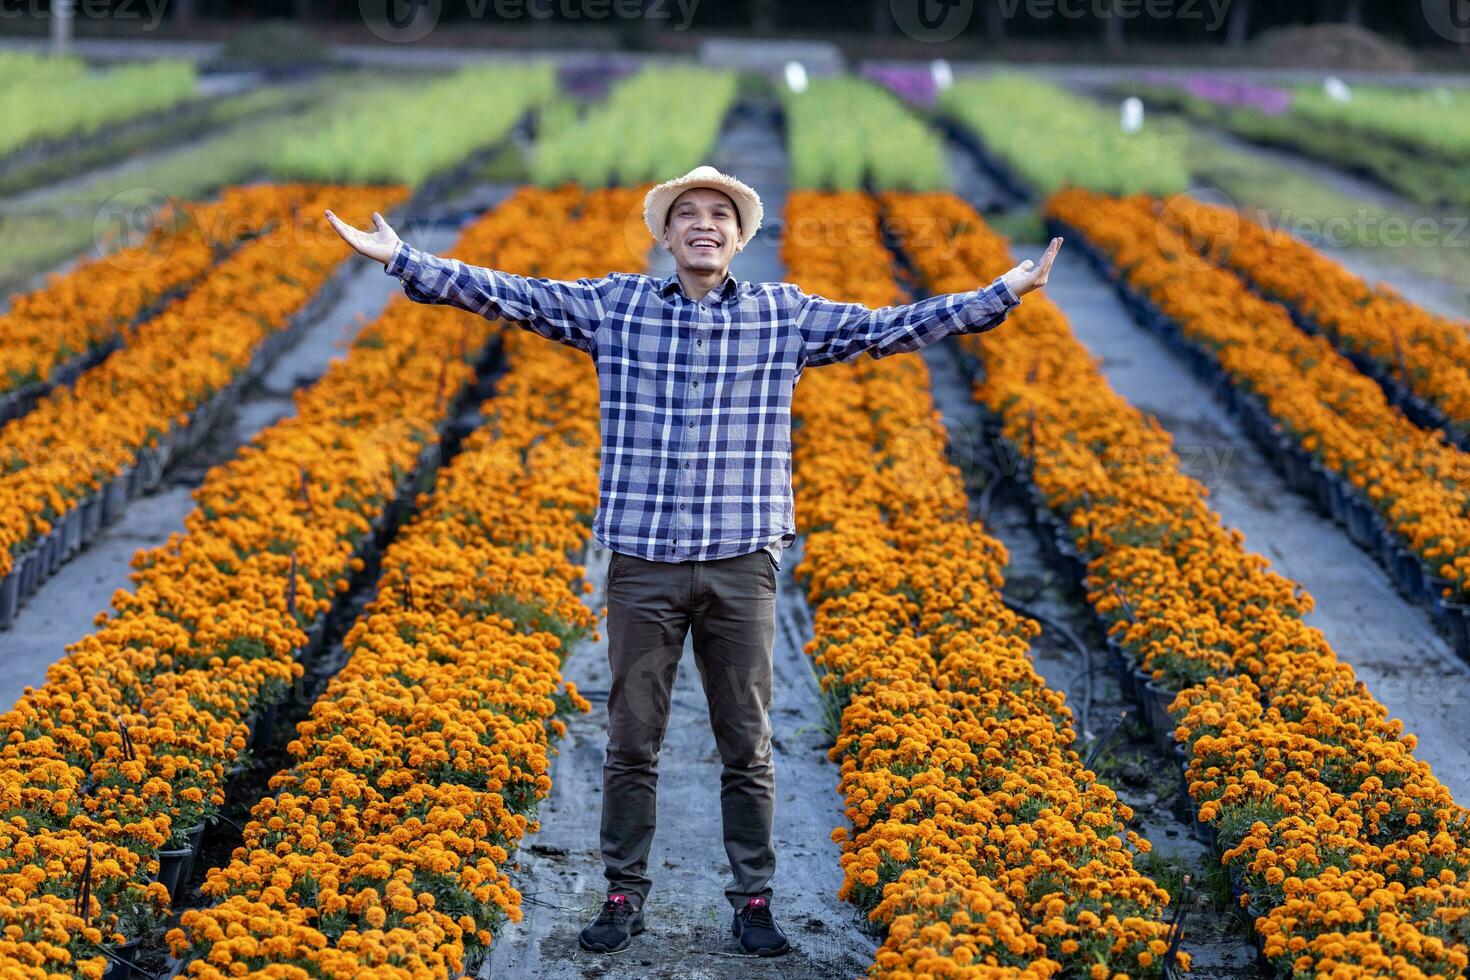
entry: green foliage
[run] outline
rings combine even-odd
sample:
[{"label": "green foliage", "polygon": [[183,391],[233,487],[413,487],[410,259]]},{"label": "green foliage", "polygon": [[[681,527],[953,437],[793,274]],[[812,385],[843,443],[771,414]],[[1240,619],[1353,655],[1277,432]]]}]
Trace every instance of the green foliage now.
[{"label": "green foliage", "polygon": [[283,142],[269,161],[272,172],[283,178],[361,183],[394,182],[416,186],[464,160],[467,156],[504,138],[527,111],[550,97],[556,81],[552,64],[538,62],[527,65],[491,65],[470,67],[429,83],[395,87],[357,105],[350,111],[339,111],[317,124],[307,138]]},{"label": "green foliage", "polygon": [[1363,134],[1385,137],[1452,157],[1470,157],[1470,92],[1441,88],[1432,90],[1361,87],[1353,89],[1351,101],[1343,103],[1330,98],[1321,87],[1314,86],[1301,88],[1294,95],[1290,114],[1341,128],[1349,128]]},{"label": "green foliage", "polygon": [[1275,116],[1249,107],[1222,105],[1170,86],[1130,86],[1126,90],[1143,97],[1149,104],[1179,110],[1194,119],[1216,126],[1253,142],[1285,147],[1340,168],[1360,172],[1418,203],[1470,206],[1470,94],[1442,89],[1414,91],[1378,88],[1356,88],[1349,103],[1337,102],[1316,86],[1295,89],[1289,111]]},{"label": "green foliage", "polygon": [[5,121],[0,130],[0,154],[12,152],[34,141],[92,132],[104,125],[167,108],[193,96],[197,85],[194,63],[183,60],[162,60],[123,66],[107,71],[89,72],[75,59],[26,59],[23,55],[0,56],[0,117]]},{"label": "green foliage", "polygon": [[[252,101],[261,112],[181,150],[113,174],[38,194],[22,206],[0,205],[0,288],[13,288],[31,275],[94,246],[98,215],[136,210],[144,214],[158,205],[165,194],[192,201],[207,197],[221,187],[266,174],[268,164],[281,144],[309,139],[311,132],[340,112],[365,112],[396,84],[377,73],[348,72],[329,76],[302,87],[270,88],[282,102],[275,114],[258,97]],[[311,111],[299,112],[302,104],[311,104]]]},{"label": "green foliage", "polygon": [[871,82],[851,77],[814,79],[805,93],[783,92],[793,187],[840,190],[932,190],[948,188],[948,175],[942,140],[896,96]]},{"label": "green foliage", "polygon": [[1122,131],[1116,114],[1059,87],[1017,76],[1003,74],[959,82],[941,96],[941,112],[975,134],[987,148],[1039,192],[1046,195],[1068,186],[1121,194],[1144,192],[1165,195],[1181,192],[1190,185],[1183,141],[1147,128],[1132,134]]},{"label": "green foliage", "polygon": [[553,187],[570,181],[587,186],[626,186],[671,179],[705,162],[738,91],[736,73],[687,67],[648,68],[615,84],[606,100],[580,115],[572,102],[554,101],[540,117],[535,151],[530,170],[533,183]]}]

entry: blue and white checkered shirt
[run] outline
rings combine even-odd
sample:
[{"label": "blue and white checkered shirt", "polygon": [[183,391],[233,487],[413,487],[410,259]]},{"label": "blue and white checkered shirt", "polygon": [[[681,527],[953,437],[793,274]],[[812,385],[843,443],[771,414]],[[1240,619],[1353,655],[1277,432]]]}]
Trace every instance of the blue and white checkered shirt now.
[{"label": "blue and white checkered shirt", "polygon": [[727,558],[766,547],[779,569],[781,549],[795,542],[794,500],[791,483],[791,400],[802,369],[849,361],[865,352],[874,358],[917,350],[952,334],[985,332],[999,325],[1019,300],[1001,279],[972,292],[938,295],[912,304],[874,309],[806,293],[793,284],[740,282],[731,275],[697,302],[686,297],[678,278],[621,273],[569,281],[524,277],[435,256],[400,242],[384,270],[402,281],[406,295],[417,302],[449,305],[490,318],[501,318],[591,355],[599,377],[601,420],[600,498],[592,529],[600,546],[658,561]]}]

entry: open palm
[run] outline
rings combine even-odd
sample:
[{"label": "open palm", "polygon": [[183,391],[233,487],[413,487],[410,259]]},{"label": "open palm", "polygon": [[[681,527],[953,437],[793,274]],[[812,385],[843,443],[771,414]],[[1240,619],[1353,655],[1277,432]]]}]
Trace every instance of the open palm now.
[{"label": "open palm", "polygon": [[364,231],[343,222],[330,210],[326,210],[325,214],[328,220],[344,240],[360,254],[386,265],[391,258],[399,241],[399,237],[378,212],[373,212],[372,219],[374,227],[372,231]]},{"label": "open palm", "polygon": [[1028,292],[1046,285],[1052,265],[1063,241],[1061,237],[1054,237],[1037,264],[1028,258],[1007,272],[1002,276],[1018,298]]}]

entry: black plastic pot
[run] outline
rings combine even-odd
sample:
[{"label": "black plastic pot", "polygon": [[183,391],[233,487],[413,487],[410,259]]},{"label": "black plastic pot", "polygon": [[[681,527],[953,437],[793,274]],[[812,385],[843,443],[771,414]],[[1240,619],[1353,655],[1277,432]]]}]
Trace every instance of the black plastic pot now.
[{"label": "black plastic pot", "polygon": [[1340,526],[1346,528],[1350,520],[1348,498],[1348,490],[1344,485],[1344,481],[1339,474],[1327,472],[1330,494],[1330,503],[1332,520]]},{"label": "black plastic pot", "polygon": [[250,727],[249,748],[256,752],[261,752],[269,748],[274,743],[278,713],[278,704],[273,703],[260,708],[253,723]]},{"label": "black plastic pot", "polygon": [[84,539],[89,541],[93,540],[101,527],[102,507],[101,494],[93,493],[84,499],[82,503],[83,511]]},{"label": "black plastic pot", "polygon": [[1421,599],[1425,589],[1423,574],[1423,566],[1417,554],[1401,546],[1396,553],[1395,576],[1404,595],[1409,598],[1416,601]]},{"label": "black plastic pot", "polygon": [[187,855],[183,863],[178,881],[181,888],[186,886],[192,875],[193,869],[198,856],[206,824],[202,821],[185,831],[188,843],[186,851]]},{"label": "black plastic pot", "polygon": [[1373,523],[1374,511],[1370,505],[1354,494],[1349,500],[1349,514],[1348,529],[1350,537],[1360,547],[1370,547],[1374,539],[1374,532]]},{"label": "black plastic pot", "polygon": [[17,563],[0,581],[0,629],[8,628],[13,622],[18,609],[20,596],[21,572]]},{"label": "black plastic pot", "polygon": [[1252,903],[1245,908],[1244,915],[1256,954],[1256,963],[1261,976],[1265,980],[1271,980],[1277,975],[1274,967],[1266,956],[1265,951],[1265,936],[1256,929],[1254,921],[1270,913],[1270,908]]},{"label": "black plastic pot", "polygon": [[1175,809],[1177,816],[1184,822],[1193,821],[1196,811],[1189,790],[1188,768],[1191,757],[1190,749],[1184,744],[1176,741],[1172,745],[1171,755],[1176,764],[1179,786]]},{"label": "black plastic pot", "polygon": [[1171,746],[1177,744],[1172,736],[1177,725],[1167,709],[1179,692],[1162,687],[1151,679],[1144,684],[1145,697],[1155,743],[1161,751],[1169,751]]},{"label": "black plastic pot", "polygon": [[18,561],[20,575],[19,590],[22,597],[29,596],[35,589],[38,583],[38,564],[36,560],[36,550],[32,548],[24,553]]},{"label": "black plastic pot", "polygon": [[64,540],[62,522],[58,521],[44,539],[45,574],[48,578],[59,570],[64,558],[63,548]]},{"label": "black plastic pot", "polygon": [[140,945],[140,940],[135,939],[110,950],[109,965],[103,976],[103,980],[129,980],[135,973],[134,965],[137,952]]},{"label": "black plastic pot", "polygon": [[1153,724],[1152,716],[1153,708],[1152,701],[1147,694],[1146,685],[1152,684],[1152,675],[1148,672],[1132,667],[1129,672],[1127,684],[1128,689],[1125,693],[1133,699],[1142,703],[1144,720],[1151,728]]},{"label": "black plastic pot", "polygon": [[107,526],[115,523],[120,517],[127,500],[127,486],[130,476],[130,466],[108,483],[103,492],[103,500],[102,523]]},{"label": "black plastic pot", "polygon": [[160,866],[155,880],[163,884],[167,890],[171,901],[178,900],[180,884],[186,880],[184,873],[194,852],[190,846],[185,848],[162,850],[157,853]]},{"label": "black plastic pot", "polygon": [[1470,662],[1470,606],[1441,599],[1437,603],[1436,607],[1440,612],[1445,633],[1456,653],[1461,659]]}]

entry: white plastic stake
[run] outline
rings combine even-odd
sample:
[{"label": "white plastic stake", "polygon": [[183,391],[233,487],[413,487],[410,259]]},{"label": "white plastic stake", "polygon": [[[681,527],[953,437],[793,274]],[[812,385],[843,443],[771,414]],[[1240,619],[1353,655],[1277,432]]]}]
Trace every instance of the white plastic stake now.
[{"label": "white plastic stake", "polygon": [[799,94],[805,92],[808,87],[808,76],[803,64],[796,61],[786,63],[784,70],[784,76],[787,86],[794,92]]},{"label": "white plastic stake", "polygon": [[937,92],[942,92],[948,89],[953,85],[954,77],[952,69],[947,60],[941,59],[936,59],[931,62],[930,67],[932,79]]},{"label": "white plastic stake", "polygon": [[1122,101],[1120,112],[1120,124],[1123,131],[1130,134],[1139,132],[1144,127],[1144,105],[1140,98],[1131,95]]}]

